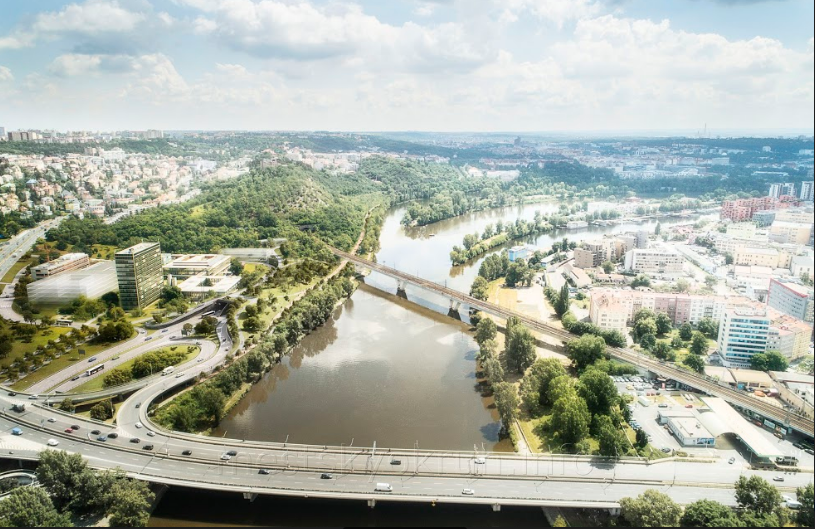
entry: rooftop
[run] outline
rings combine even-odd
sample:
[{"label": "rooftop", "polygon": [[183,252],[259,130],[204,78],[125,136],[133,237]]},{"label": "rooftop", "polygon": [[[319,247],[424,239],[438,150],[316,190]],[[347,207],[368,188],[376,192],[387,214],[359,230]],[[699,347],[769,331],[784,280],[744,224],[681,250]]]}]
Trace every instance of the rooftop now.
[{"label": "rooftop", "polygon": [[158,245],[160,244],[157,242],[143,242],[135,245],[129,248],[116,252],[117,255],[122,254],[126,254],[128,255],[138,253]]},{"label": "rooftop", "polygon": [[737,435],[757,456],[764,458],[773,458],[784,455],[752,425],[748,421],[723,399],[715,397],[700,397],[708,406],[712,412],[699,413],[700,420],[712,431],[717,432],[717,436],[727,432]]}]

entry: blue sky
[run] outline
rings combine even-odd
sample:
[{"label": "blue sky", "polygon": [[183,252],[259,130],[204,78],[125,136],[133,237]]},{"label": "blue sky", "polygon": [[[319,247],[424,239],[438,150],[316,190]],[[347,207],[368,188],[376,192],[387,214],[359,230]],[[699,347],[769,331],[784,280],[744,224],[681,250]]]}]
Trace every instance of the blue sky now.
[{"label": "blue sky", "polygon": [[0,125],[8,128],[53,128],[61,130],[164,129],[523,131],[695,131],[707,125],[710,131],[811,131],[813,126],[813,2],[809,0],[81,0],[41,0],[0,3]]}]

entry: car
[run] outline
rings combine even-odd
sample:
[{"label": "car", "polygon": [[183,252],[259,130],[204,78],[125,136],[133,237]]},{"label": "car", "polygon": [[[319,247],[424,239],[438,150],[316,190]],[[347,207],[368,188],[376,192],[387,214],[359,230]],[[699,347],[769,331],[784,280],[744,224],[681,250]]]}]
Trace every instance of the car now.
[{"label": "car", "polygon": [[260,469],[258,472],[258,474],[263,475],[269,475],[270,473],[270,471],[266,469]]},{"label": "car", "polygon": [[75,381],[79,380],[80,376],[78,375],[76,376],[75,376],[70,379],[71,381]]},{"label": "car", "polygon": [[152,451],[154,448],[155,447],[151,444],[147,444],[143,446],[143,449],[148,451]]},{"label": "car", "polygon": [[110,359],[113,361],[117,360],[121,357],[117,355],[118,356],[114,356],[113,358]]},{"label": "car", "polygon": [[153,337],[151,336],[147,336],[144,341],[149,341],[153,339]]},{"label": "car", "polygon": [[141,404],[142,403],[136,403],[135,408],[138,409],[140,408]]},{"label": "car", "polygon": [[794,447],[803,450],[805,450],[806,446],[802,443],[800,442],[796,442],[792,444]]},{"label": "car", "polygon": [[139,429],[143,428],[143,424],[139,422],[136,422],[134,426],[138,429]]},{"label": "car", "polygon": [[100,435],[101,433],[101,431],[96,429],[90,432],[92,436],[93,435]]},{"label": "car", "polygon": [[39,395],[35,394],[28,396],[29,401],[30,400],[37,400],[39,397]]},{"label": "car", "polygon": [[74,432],[74,430],[73,429],[69,427],[64,430],[64,433],[66,433],[70,434]]},{"label": "car", "polygon": [[132,443],[136,444],[140,443],[140,439],[137,437],[133,437],[135,438],[131,438],[129,442]]},{"label": "car", "polygon": [[669,407],[668,404],[664,403],[660,403],[658,406],[658,408],[667,408]]},{"label": "car", "polygon": [[735,462],[735,457],[731,457],[730,459],[729,457],[728,463],[730,464],[734,464]]},{"label": "car", "polygon": [[15,392],[8,392],[8,396],[10,397],[14,397],[18,394]]},{"label": "car", "polygon": [[147,431],[146,434],[149,437],[154,437],[155,435],[156,434],[152,431]]},{"label": "car", "polygon": [[106,442],[108,438],[107,437],[106,435],[100,435],[97,437],[97,441],[104,442]]},{"label": "car", "polygon": [[176,374],[175,378],[177,379],[183,377],[184,375],[183,373],[179,373],[177,374]]},{"label": "car", "polygon": [[774,482],[784,482],[785,480],[786,479],[782,476],[778,475],[772,478]]},{"label": "car", "polygon": [[182,455],[188,456],[192,455],[192,451],[188,449],[182,451]]},{"label": "car", "polygon": [[390,464],[393,465],[401,465],[401,460],[397,458],[393,458],[390,460]]},{"label": "car", "polygon": [[203,361],[203,358],[198,358],[196,361],[196,363],[199,363]]},{"label": "car", "polygon": [[221,455],[220,458],[223,461],[227,461],[231,460],[231,456],[225,453]]},{"label": "car", "polygon": [[466,488],[462,490],[462,495],[466,495],[471,496],[475,495],[475,493],[474,489],[472,489]]},{"label": "car", "polygon": [[118,434],[116,432],[112,432],[106,435],[110,439],[114,439],[118,438]]},{"label": "car", "polygon": [[201,344],[201,342],[200,341],[196,341],[196,345],[200,346]]},{"label": "car", "polygon": [[71,425],[71,427],[70,428],[75,431],[76,431],[80,429],[80,426],[75,424],[76,425]]},{"label": "car", "polygon": [[664,453],[670,453],[671,451],[671,449],[667,447],[662,447],[661,450]]},{"label": "car", "polygon": [[683,407],[688,408],[693,408],[693,405],[691,404],[687,404]]},{"label": "car", "polygon": [[238,452],[234,450],[230,450],[226,452],[226,454],[232,457],[234,457],[238,455]]},{"label": "car", "polygon": [[52,417],[48,419],[47,422],[51,423],[55,423],[56,421],[56,419]]},{"label": "car", "polygon": [[476,464],[486,464],[486,459],[483,457],[478,457],[473,460],[473,462]]},{"label": "car", "polygon": [[92,357],[87,360],[88,363],[91,363],[97,360],[97,357]]},{"label": "car", "polygon": [[322,473],[320,477],[320,479],[333,479],[333,474],[329,473]]},{"label": "car", "polygon": [[18,427],[16,427],[11,430],[11,434],[15,436],[22,436],[23,434],[23,430]]}]

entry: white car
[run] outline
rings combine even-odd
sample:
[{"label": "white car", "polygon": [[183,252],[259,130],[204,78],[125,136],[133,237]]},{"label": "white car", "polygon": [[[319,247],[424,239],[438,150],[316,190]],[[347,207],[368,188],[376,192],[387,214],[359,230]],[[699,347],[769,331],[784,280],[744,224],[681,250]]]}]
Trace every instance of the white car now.
[{"label": "white car", "polygon": [[52,438],[47,441],[47,445],[51,447],[54,447],[58,445],[59,443],[58,441]]},{"label": "white car", "polygon": [[466,488],[462,490],[462,495],[474,496],[475,494],[475,493],[474,489],[473,489]]},{"label": "white car", "polygon": [[183,377],[184,374],[183,373],[179,373],[174,377],[177,379]]},{"label": "white car", "polygon": [[151,431],[147,431],[146,434],[149,437],[154,437],[155,435],[155,433]]},{"label": "white car", "polygon": [[48,419],[47,422],[51,423],[55,423],[56,421],[56,419],[52,417]]},{"label": "white car", "polygon": [[478,457],[473,460],[475,464],[486,464],[486,459],[483,457]]},{"label": "white car", "polygon": [[223,461],[227,461],[231,460],[231,456],[225,453],[221,455],[220,459]]},{"label": "white car", "polygon": [[139,429],[143,428],[143,424],[139,422],[137,422],[136,424],[135,422],[135,426],[138,430]]}]

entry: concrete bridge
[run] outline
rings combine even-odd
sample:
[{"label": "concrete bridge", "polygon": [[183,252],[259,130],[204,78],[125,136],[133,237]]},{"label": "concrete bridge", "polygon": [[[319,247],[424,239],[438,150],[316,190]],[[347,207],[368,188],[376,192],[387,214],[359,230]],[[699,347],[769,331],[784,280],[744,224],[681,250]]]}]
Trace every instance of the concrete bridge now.
[{"label": "concrete bridge", "polygon": [[[814,423],[812,419],[798,414],[791,410],[781,408],[754,397],[750,394],[719,384],[716,380],[687,371],[671,364],[648,357],[629,349],[608,346],[607,351],[612,357],[648,370],[656,375],[675,380],[681,383],[725,400],[736,407],[752,411],[777,423],[796,430],[809,436],[813,436]],[[337,256],[397,280],[397,291],[401,290],[402,297],[406,297],[404,288],[409,284],[446,297],[451,301],[451,311],[456,310],[462,305],[506,319],[515,317],[531,330],[558,339],[565,343],[577,338],[575,335],[519,312],[480,300],[448,287],[336,249],[331,249]]]}]

